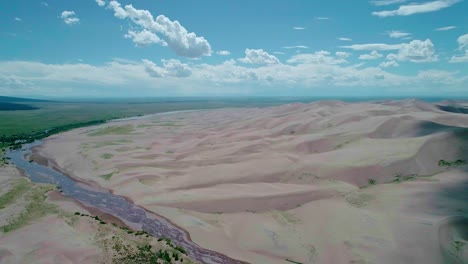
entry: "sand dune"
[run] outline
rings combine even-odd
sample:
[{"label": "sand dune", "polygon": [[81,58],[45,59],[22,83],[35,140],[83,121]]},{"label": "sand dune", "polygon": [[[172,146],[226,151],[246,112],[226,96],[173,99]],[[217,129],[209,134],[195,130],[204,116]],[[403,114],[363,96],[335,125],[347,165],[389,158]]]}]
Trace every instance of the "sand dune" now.
[{"label": "sand dune", "polygon": [[[436,105],[414,100],[356,103],[330,101],[262,108],[224,109],[183,113],[110,123],[96,127],[79,129],[51,137],[42,148],[36,150],[37,154],[50,158],[73,177],[108,188],[155,212],[168,218],[189,231],[194,241],[206,247],[252,263],[284,263],[286,259],[306,263],[439,263],[447,250],[439,248],[439,239],[435,236],[437,223],[445,217],[457,214],[468,218],[468,207],[459,203],[446,203],[444,208],[427,202],[437,196],[443,186],[467,180],[467,174],[463,167],[440,167],[439,160],[451,161],[468,159],[468,116],[456,111],[445,111]],[[106,127],[123,126],[132,127],[132,132],[124,135],[106,134]],[[443,245],[449,244],[445,234],[450,231],[439,231],[444,234],[440,240]],[[439,230],[453,230],[452,225]]]}]

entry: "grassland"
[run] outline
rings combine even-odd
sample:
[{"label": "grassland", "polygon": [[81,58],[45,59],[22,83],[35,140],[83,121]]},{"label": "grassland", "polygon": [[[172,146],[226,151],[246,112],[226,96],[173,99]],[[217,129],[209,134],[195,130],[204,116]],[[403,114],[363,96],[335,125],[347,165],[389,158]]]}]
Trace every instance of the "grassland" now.
[{"label": "grassland", "polygon": [[20,179],[13,185],[12,189],[0,197],[0,202],[3,207],[16,202],[19,199],[26,199],[26,204],[24,210],[17,215],[9,219],[8,223],[0,228],[2,232],[7,233],[15,230],[27,225],[33,221],[51,213],[58,213],[58,210],[54,204],[50,204],[45,201],[47,193],[55,188],[54,186],[50,185],[34,184],[24,179]]}]

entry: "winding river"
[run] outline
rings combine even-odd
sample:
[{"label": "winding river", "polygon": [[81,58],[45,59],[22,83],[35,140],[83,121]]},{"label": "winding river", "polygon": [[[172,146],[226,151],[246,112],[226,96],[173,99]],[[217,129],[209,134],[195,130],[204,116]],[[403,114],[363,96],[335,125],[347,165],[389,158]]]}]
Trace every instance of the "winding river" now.
[{"label": "winding river", "polygon": [[165,219],[149,212],[144,209],[133,204],[121,197],[105,191],[97,191],[78,183],[68,176],[50,168],[28,160],[24,157],[31,153],[31,148],[43,144],[42,140],[23,145],[23,148],[19,150],[11,150],[7,151],[6,156],[10,158],[10,162],[14,164],[20,169],[24,171],[33,182],[54,184],[59,186],[65,196],[71,197],[83,204],[87,206],[93,207],[101,211],[112,215],[126,222],[140,225],[142,229],[156,237],[161,237],[170,238],[177,245],[184,247],[190,257],[195,260],[204,263],[224,263],[228,264],[233,263],[244,263],[221,254],[203,248],[191,241],[186,232],[175,226]]}]

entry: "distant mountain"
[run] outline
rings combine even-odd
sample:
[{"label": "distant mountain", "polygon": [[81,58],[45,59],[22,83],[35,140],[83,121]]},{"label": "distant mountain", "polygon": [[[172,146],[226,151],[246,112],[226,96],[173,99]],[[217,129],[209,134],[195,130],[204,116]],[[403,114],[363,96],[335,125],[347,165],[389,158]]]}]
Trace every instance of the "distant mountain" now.
[{"label": "distant mountain", "polygon": [[0,96],[0,102],[52,102],[48,100],[32,99],[26,98],[12,97],[4,96]]}]

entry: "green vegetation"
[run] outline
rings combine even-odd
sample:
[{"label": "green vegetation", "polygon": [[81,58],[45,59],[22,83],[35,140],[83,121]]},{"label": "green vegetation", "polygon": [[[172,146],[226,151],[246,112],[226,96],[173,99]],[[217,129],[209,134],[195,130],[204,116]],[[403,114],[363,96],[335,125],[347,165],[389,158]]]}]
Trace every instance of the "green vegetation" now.
[{"label": "green vegetation", "polygon": [[113,135],[126,135],[131,134],[134,130],[133,126],[131,125],[122,125],[118,126],[112,126],[108,127],[89,133],[88,136],[94,136]]},{"label": "green vegetation", "polygon": [[454,244],[454,245],[456,252],[461,252],[463,249],[466,243],[463,241],[459,241],[457,240],[453,242]]},{"label": "green vegetation", "polygon": [[155,125],[152,126],[157,126],[172,127],[179,127],[183,126],[183,125],[175,123],[176,122],[167,122],[161,123],[158,121],[153,122]]},{"label": "green vegetation", "polygon": [[[113,258],[113,263],[164,263],[173,263],[173,261],[178,261],[183,262],[183,258],[180,254],[188,255],[186,251],[182,246],[174,246],[169,238],[159,238],[157,242],[164,242],[170,249],[165,250],[163,249],[155,250],[151,244],[145,243],[136,246],[136,247],[129,244],[127,238],[125,242],[122,238],[114,235],[110,241],[105,241],[103,242],[106,252],[110,250],[114,251]],[[120,227],[116,224],[112,223],[112,227],[116,227],[130,235],[133,235],[134,238],[139,237],[144,237],[149,238],[150,234],[144,230],[134,231],[126,227]],[[88,217],[88,218],[93,219],[102,225],[106,225],[107,223],[98,217],[78,212],[74,212],[74,216]]]},{"label": "green vegetation", "polygon": [[13,186],[9,191],[1,196],[0,197],[0,209],[4,208],[15,201],[16,199],[20,197],[30,189],[30,183],[25,179],[19,179]]},{"label": "green vegetation", "polygon": [[395,179],[391,182],[395,183],[399,183],[413,179],[417,176],[416,174],[404,175],[403,175],[399,173],[398,173],[394,175]]},{"label": "green vegetation", "polygon": [[112,171],[112,173],[101,175],[100,177],[104,179],[105,180],[110,180],[110,179],[113,175],[114,174]]},{"label": "green vegetation", "polygon": [[458,159],[454,161],[451,161],[439,160],[438,165],[441,167],[449,167],[465,165],[467,164],[467,161],[465,160]]},{"label": "green vegetation", "polygon": [[28,203],[23,211],[19,215],[15,217],[10,219],[8,224],[1,227],[1,230],[6,233],[6,232],[10,232],[20,228],[39,218],[40,218],[48,214],[55,213],[59,212],[56,206],[45,202],[46,197],[46,193],[54,189],[55,187],[51,185],[39,185],[28,182],[28,186],[26,188],[30,189],[25,195]]},{"label": "green vegetation", "polygon": [[[72,124],[51,128],[43,131],[35,132],[28,134],[18,134],[9,136],[5,136],[5,134],[1,134],[0,139],[0,144],[5,147],[9,147],[13,149],[17,149],[21,147],[22,144],[27,143],[33,142],[35,140],[42,139],[54,134],[73,129],[86,126],[101,124],[107,120],[94,120],[89,122]],[[4,127],[0,126],[0,131]]]},{"label": "green vegetation", "polygon": [[158,251],[154,250],[152,245],[148,244],[142,245],[135,248],[129,245],[124,243],[121,239],[114,236],[112,239],[113,244],[112,249],[117,253],[113,255],[113,263],[126,263],[124,264],[137,263],[159,264],[162,263],[167,264],[174,263],[171,261],[179,261],[183,262],[183,259],[178,256],[180,255],[176,252],[160,249]]},{"label": "green vegetation", "polygon": [[114,155],[110,153],[105,153],[101,155],[101,158],[106,159],[111,159]]},{"label": "green vegetation", "polygon": [[302,264],[304,263],[294,261],[289,259],[286,259],[286,261],[291,263],[298,264]]},{"label": "green vegetation", "polygon": [[376,184],[376,180],[374,179],[369,179],[368,182],[369,185],[375,185]]}]

